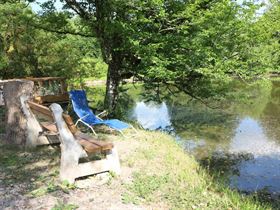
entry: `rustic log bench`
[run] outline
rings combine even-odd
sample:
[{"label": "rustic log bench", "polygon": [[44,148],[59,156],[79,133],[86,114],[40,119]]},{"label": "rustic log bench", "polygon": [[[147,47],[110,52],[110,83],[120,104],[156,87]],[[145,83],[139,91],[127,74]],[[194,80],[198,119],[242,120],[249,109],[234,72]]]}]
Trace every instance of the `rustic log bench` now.
[{"label": "rustic log bench", "polygon": [[[74,182],[76,178],[99,173],[111,171],[117,174],[120,174],[120,166],[119,159],[116,148],[114,147],[113,143],[109,142],[98,141],[96,138],[81,132],[77,129],[69,115],[63,113],[63,111],[60,105],[55,103],[51,104],[50,108],[36,103],[32,101],[25,101],[25,97],[22,97],[22,106],[24,112],[27,117],[27,125],[29,123],[28,127],[40,124],[38,129],[34,133],[34,128],[32,133],[34,141],[36,137],[35,133],[37,133],[37,141],[38,139],[38,132],[42,136],[54,135],[59,137],[61,150],[60,179],[62,180],[66,180],[70,183]],[[47,122],[43,122],[39,123],[34,115],[39,114],[50,120]],[[105,158],[97,160],[89,160],[91,155],[91,154],[101,154],[101,156],[105,156]],[[39,141],[38,145],[42,144],[42,141]],[[85,160],[88,162],[81,162],[81,160]],[[47,131],[47,134],[44,132]]]}]

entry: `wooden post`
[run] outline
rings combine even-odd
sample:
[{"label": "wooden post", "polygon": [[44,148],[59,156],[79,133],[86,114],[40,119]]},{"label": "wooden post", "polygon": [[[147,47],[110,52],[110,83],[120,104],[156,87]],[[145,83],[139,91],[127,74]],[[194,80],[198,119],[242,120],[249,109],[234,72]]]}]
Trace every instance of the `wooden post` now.
[{"label": "wooden post", "polygon": [[22,80],[11,80],[4,83],[3,92],[5,102],[6,114],[5,122],[6,128],[6,139],[7,143],[19,145],[26,145],[26,136],[27,122],[23,112],[21,108],[21,102],[20,97],[25,94],[27,97],[32,96],[34,83],[32,81]]}]

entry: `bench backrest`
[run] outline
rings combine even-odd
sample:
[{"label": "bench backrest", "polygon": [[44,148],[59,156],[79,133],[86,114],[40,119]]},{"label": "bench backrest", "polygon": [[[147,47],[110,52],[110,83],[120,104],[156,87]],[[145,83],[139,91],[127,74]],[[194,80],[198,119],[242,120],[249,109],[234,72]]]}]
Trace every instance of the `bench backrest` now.
[{"label": "bench backrest", "polygon": [[[33,113],[38,113],[42,115],[46,118],[50,120],[50,121],[54,121],[53,115],[50,109],[47,107],[31,101],[29,101],[27,102],[29,106]],[[65,121],[70,131],[74,134],[77,132],[77,129],[71,117],[67,114],[63,113],[63,118]]]}]

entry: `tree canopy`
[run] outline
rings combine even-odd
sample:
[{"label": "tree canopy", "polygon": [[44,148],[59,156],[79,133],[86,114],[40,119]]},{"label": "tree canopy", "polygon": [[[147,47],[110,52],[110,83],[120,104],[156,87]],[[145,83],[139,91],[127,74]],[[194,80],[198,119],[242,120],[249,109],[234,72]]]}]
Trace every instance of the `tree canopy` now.
[{"label": "tree canopy", "polygon": [[[61,32],[55,28],[77,28],[80,23],[77,18],[73,18],[65,13],[45,13],[41,15],[37,15],[28,7],[23,3],[9,3],[0,4],[0,55],[0,78],[17,78],[29,76],[37,77],[44,76],[62,76],[68,78],[75,78],[81,76],[88,76],[100,77],[106,75],[106,65],[102,60],[98,44],[94,37],[86,37],[73,32],[73,34]],[[50,26],[51,21],[55,22],[56,26]]]},{"label": "tree canopy", "polygon": [[55,0],[49,0],[42,4],[43,11],[37,15],[24,3],[14,3],[10,1],[0,4],[1,14],[6,14],[0,17],[1,55],[0,65],[1,77],[6,78],[29,75],[76,75],[82,73],[87,76],[94,75],[98,76],[107,74],[105,105],[111,110],[115,109],[120,91],[119,87],[123,79],[131,77],[144,82],[148,94],[159,97],[161,88],[164,87],[171,91],[182,91],[195,98],[199,99],[215,95],[219,92],[225,92],[224,83],[234,78],[245,80],[254,77],[259,77],[266,73],[279,71],[279,52],[280,10],[279,1],[273,0],[263,14],[257,15],[258,5],[252,0],[245,1],[241,4],[231,0],[188,0],[178,1],[170,0],[134,1],[114,0],[61,0],[62,10],[57,11],[54,5]]}]

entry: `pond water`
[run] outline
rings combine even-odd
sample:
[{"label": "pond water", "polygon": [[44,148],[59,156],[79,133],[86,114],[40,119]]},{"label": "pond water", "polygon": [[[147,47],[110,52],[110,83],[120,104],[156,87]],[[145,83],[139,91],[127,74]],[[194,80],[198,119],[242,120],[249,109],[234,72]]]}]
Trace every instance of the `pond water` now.
[{"label": "pond water", "polygon": [[141,95],[141,91],[137,90],[132,94],[133,98],[126,115],[132,120],[136,120],[143,128],[153,130],[162,130],[171,133],[186,150],[194,155],[202,164],[214,172],[223,174],[228,177],[230,187],[247,192],[251,192],[263,190],[276,194],[280,194],[280,86],[280,82],[274,81],[268,81],[250,86],[244,86],[236,85],[233,89],[233,97],[221,102],[219,108],[210,108],[195,100],[191,100],[188,96],[181,94],[172,97],[160,103],[152,102],[145,102],[145,98]]}]

